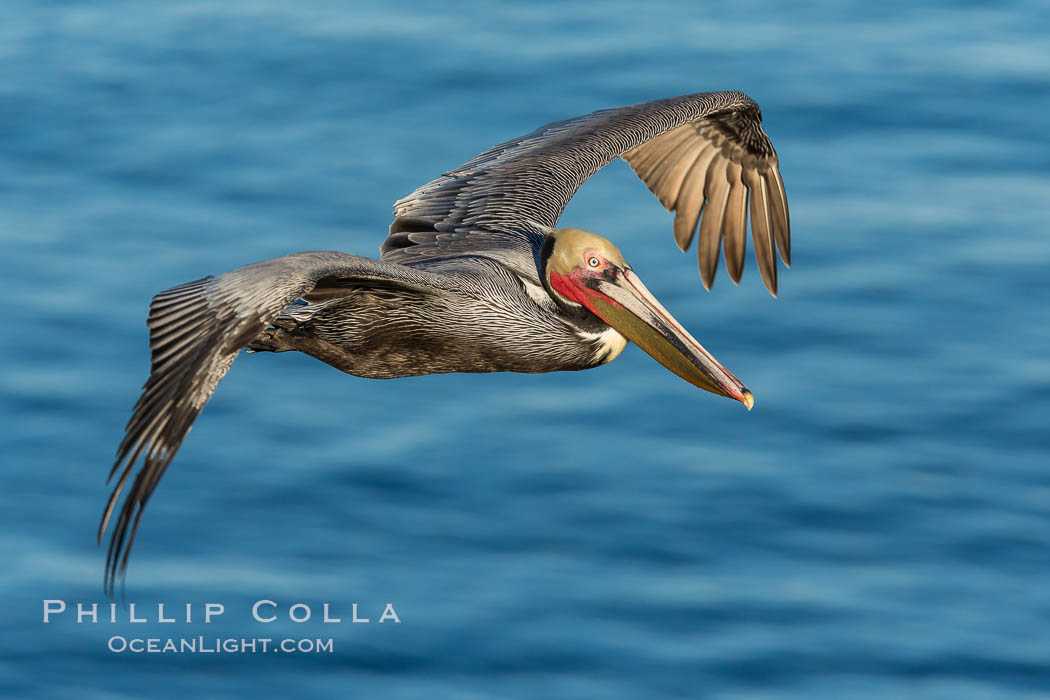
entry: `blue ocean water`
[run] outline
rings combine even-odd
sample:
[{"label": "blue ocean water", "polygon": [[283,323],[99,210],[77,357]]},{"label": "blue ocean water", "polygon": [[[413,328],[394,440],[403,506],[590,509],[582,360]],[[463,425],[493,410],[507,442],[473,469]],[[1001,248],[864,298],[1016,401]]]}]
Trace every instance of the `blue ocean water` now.
[{"label": "blue ocean water", "polygon": [[[221,2],[14,2],[0,8],[0,264],[7,305],[0,398],[2,455],[0,696],[25,698],[222,697],[509,698],[1042,697],[1050,693],[1050,278],[1050,141],[1050,14],[1042,3],[626,3]],[[151,294],[184,281],[307,248],[377,255],[395,199],[494,144],[556,119],[665,96],[712,89],[742,89],[761,103],[792,204],[793,264],[775,301],[764,292],[752,259],[738,288],[721,272],[712,293],[701,290],[694,257],[676,252],[670,218],[622,162],[613,164],[584,186],[561,220],[612,238],[658,298],[757,395],[754,412],[686,385],[633,346],[603,369],[546,375],[449,375],[380,382],[348,377],[304,355],[242,356],[216,393],[151,501],[132,556],[126,594],[152,621],[76,624],[71,612],[42,624],[43,599],[102,604],[103,553],[93,541],[113,453],[149,366],[144,318]],[[111,637],[332,638],[332,653],[157,654],[108,651]],[[156,622],[156,603],[195,609],[193,624]],[[256,623],[250,606],[263,598],[279,603],[277,622]],[[292,603],[311,605],[310,622],[288,621]],[[208,601],[227,611],[208,626],[200,620]],[[389,602],[402,622],[377,622]],[[343,624],[319,622],[323,602]],[[350,623],[353,603],[371,624]]]}]

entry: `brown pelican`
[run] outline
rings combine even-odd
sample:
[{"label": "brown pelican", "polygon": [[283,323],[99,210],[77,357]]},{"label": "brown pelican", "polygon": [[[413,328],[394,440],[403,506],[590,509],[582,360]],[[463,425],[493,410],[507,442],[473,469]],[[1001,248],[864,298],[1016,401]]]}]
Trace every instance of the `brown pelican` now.
[{"label": "brown pelican", "polygon": [[589,369],[614,360],[630,340],[681,378],[701,388],[752,405],[753,394],[694,339],[649,292],[615,245],[595,233],[557,226],[562,210],[585,180],[617,157],[625,159],[668,211],[675,211],[674,239],[685,252],[699,229],[698,258],[703,285],[710,289],[722,246],[729,276],[738,283],[743,271],[748,213],[759,271],[774,297],[778,283],[774,250],[789,265],[789,215],[777,156],[762,126],[759,106],[741,92],[709,92],[653,101],[555,122],[497,146],[423,186],[395,204],[395,217],[377,260],[336,252],[301,252],[173,287],[154,296],[148,315],[152,370],[132,414],[109,477],[120,473],[99,524],[99,543],[135,463],[142,462],[118,515],[107,552],[106,589],[123,574],[144,507],[197,416],[242,348],[257,352],[302,351],[354,376],[384,378],[451,372],[542,372]]}]

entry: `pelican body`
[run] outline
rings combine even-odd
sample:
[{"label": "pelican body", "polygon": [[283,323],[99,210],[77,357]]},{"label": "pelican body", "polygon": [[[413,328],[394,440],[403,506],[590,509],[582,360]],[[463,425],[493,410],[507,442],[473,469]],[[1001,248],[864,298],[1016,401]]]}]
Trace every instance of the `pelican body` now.
[{"label": "pelican body", "polygon": [[151,369],[109,476],[119,475],[98,528],[100,542],[126,483],[135,474],[130,491],[119,510],[107,555],[106,586],[112,592],[115,579],[123,574],[143,509],[196,418],[241,349],[251,352],[301,351],[351,375],[381,379],[449,372],[544,372],[588,369],[613,361],[631,341],[678,376],[703,389],[753,406],[753,394],[686,331],[647,289],[619,250],[603,236],[576,228],[557,228],[560,214],[581,183],[616,157],[624,158],[668,210],[675,211],[674,238],[685,251],[699,232],[698,259],[702,281],[709,289],[723,248],[728,275],[737,283],[742,275],[748,218],[763,282],[774,296],[777,286],[776,250],[789,263],[789,223],[786,198],[775,152],[762,128],[759,107],[742,92],[712,92],[643,103],[556,122],[499,145],[396,202],[394,219],[378,260],[332,251],[301,252],[176,286],[153,297],[149,315]]},{"label": "pelican body", "polygon": [[[587,369],[615,359],[627,342],[620,335],[591,314],[574,314],[559,307],[547,293],[531,298],[523,282],[501,265],[483,257],[464,261],[453,271],[438,269],[429,272],[426,289],[394,288],[358,288],[354,293],[319,303],[292,307],[278,316],[273,325],[247,346],[250,351],[301,351],[352,375],[381,379],[451,372],[540,372]],[[305,253],[324,257],[332,253]]]}]

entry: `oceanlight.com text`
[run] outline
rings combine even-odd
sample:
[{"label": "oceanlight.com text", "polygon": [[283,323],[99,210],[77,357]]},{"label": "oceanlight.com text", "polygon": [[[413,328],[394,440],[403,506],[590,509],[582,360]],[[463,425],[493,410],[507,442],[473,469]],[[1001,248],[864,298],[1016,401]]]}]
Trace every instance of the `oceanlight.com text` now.
[{"label": "oceanlight.com text", "polygon": [[116,635],[109,638],[107,646],[111,653],[193,653],[202,654],[223,653],[227,654],[250,653],[283,653],[287,654],[334,653],[334,640],[330,638],[275,639],[271,638],[229,638],[198,636],[192,637],[142,638]]}]

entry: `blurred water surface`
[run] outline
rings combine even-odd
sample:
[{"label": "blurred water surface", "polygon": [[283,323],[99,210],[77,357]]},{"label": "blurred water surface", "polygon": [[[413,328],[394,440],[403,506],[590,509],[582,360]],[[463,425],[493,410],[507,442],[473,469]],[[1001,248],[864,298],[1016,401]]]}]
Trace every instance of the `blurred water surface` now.
[{"label": "blurred water surface", "polygon": [[[672,697],[1035,697],[1050,689],[1050,359],[1047,222],[1050,217],[1050,20],[1043,3],[727,3],[483,3],[471,6],[406,2],[15,2],[0,10],[0,234],[6,303],[2,381],[3,599],[0,695],[23,698],[268,696],[405,698]],[[551,121],[611,106],[708,89],[742,89],[759,101],[781,161],[792,209],[794,263],[775,301],[765,294],[752,259],[739,289],[722,272],[712,293],[701,290],[694,257],[676,252],[669,216],[620,161],[587,183],[561,220],[614,239],[657,297],[757,394],[755,411],[695,390],[632,346],[614,364],[588,372],[545,375],[437,376],[386,382],[350,378],[304,355],[242,357],[217,392],[151,502],[130,564],[128,602],[224,602],[228,613],[211,625],[41,623],[41,599],[101,602],[102,555],[93,542],[111,456],[147,371],[145,315],[150,295],[173,284],[297,250],[328,248],[375,256],[396,198],[493,144]],[[113,654],[105,649],[110,635],[334,638],[332,655]],[[256,599],[333,605],[345,624],[255,623],[247,611]],[[375,624],[385,602],[393,602],[402,624]],[[373,624],[346,624],[354,601]]]}]

